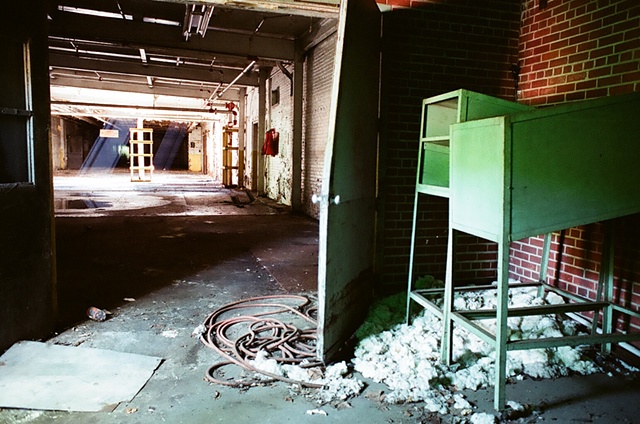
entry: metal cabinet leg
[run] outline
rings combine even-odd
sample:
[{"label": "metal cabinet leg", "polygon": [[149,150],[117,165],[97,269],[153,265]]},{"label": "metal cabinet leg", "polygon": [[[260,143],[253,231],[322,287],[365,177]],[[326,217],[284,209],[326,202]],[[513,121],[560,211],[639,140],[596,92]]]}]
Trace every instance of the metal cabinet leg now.
[{"label": "metal cabinet leg", "polygon": [[508,283],[509,267],[509,243],[506,239],[498,243],[497,286],[497,312],[496,331],[495,354],[495,375],[494,398],[494,408],[497,410],[503,410],[505,406],[506,394],[506,377],[507,347],[507,341],[508,329],[507,325],[508,311],[508,293],[509,287]]},{"label": "metal cabinet leg", "polygon": [[[604,301],[609,304],[603,308],[602,331],[603,334],[611,334],[613,331],[613,309],[612,305],[614,284],[613,285],[614,273],[614,241],[611,221],[604,223],[604,234],[601,267],[598,284],[598,293],[602,288],[604,296]],[[611,352],[611,343],[603,343],[601,347],[602,352],[608,354]],[[594,311],[594,321],[597,326],[597,316]]]},{"label": "metal cabinet leg", "polygon": [[[540,268],[538,279],[539,283],[545,283],[547,278],[548,266],[550,250],[551,240],[551,233],[547,233],[544,237]],[[538,297],[542,297],[544,294],[544,289],[541,284],[538,288]]]},{"label": "metal cabinet leg", "polygon": [[446,365],[450,365],[452,361],[453,326],[452,324],[451,313],[453,309],[453,293],[454,291],[453,270],[457,240],[457,233],[449,224],[448,237],[446,270],[445,279],[445,286],[443,303],[443,329],[441,343],[441,359]]},{"label": "metal cabinet leg", "polygon": [[413,222],[412,226],[410,250],[409,262],[408,277],[408,282],[406,310],[406,323],[409,325],[412,314],[412,304],[411,293],[413,289],[413,281],[414,277],[413,275],[414,261],[417,225],[418,209],[419,198],[420,194],[416,190],[414,197]]}]

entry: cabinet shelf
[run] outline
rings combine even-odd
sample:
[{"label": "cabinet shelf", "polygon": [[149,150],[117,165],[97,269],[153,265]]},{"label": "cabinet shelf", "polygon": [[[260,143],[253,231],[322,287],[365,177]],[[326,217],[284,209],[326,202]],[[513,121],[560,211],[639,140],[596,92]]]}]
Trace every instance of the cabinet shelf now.
[{"label": "cabinet shelf", "polygon": [[425,143],[440,144],[449,145],[450,136],[448,135],[444,135],[446,136],[434,136],[421,138],[420,142]]},{"label": "cabinet shelf", "polygon": [[[421,127],[419,140],[420,144],[418,160],[418,170],[416,184],[420,186],[433,186],[448,189],[449,185],[450,157],[450,128],[452,124],[522,111],[531,110],[531,107],[462,89],[429,98],[423,100],[422,105]],[[436,190],[440,195],[444,195],[448,190]],[[421,188],[419,192],[424,192]]]},{"label": "cabinet shelf", "polygon": [[448,198],[449,196],[449,188],[435,185],[423,184],[416,184],[416,193],[420,194],[429,195]]}]

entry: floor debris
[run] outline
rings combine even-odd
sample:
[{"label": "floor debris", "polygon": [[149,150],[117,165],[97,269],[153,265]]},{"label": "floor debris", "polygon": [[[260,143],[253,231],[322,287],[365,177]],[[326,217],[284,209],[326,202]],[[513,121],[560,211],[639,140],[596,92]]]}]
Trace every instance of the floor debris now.
[{"label": "floor debris", "polygon": [[[402,324],[361,341],[356,349],[353,361],[356,370],[366,378],[385,383],[390,389],[384,398],[387,403],[422,401],[427,410],[444,414],[457,410],[469,409],[454,392],[465,389],[475,390],[491,385],[493,381],[495,351],[477,337],[457,328],[454,332],[453,354],[455,363],[449,368],[440,362],[440,346],[441,320],[425,309],[410,325]],[[568,375],[569,373],[588,374],[600,371],[600,367],[584,356],[580,347],[560,347],[556,348],[509,352],[507,373],[510,378],[522,379],[526,376],[537,378],[551,378]],[[574,321],[550,315],[509,318],[510,338],[522,339],[576,334],[577,328]],[[454,301],[456,309],[481,309],[496,308],[496,290],[482,292],[471,292],[458,295]],[[562,302],[560,297],[551,293],[544,298],[537,298],[535,288],[519,288],[511,291],[511,306],[523,306]],[[491,330],[495,329],[495,320],[485,320],[484,325]]]},{"label": "floor debris", "polygon": [[[226,305],[210,314],[204,322],[204,332],[197,328],[194,332],[201,332],[200,340],[223,357],[224,361],[213,365],[207,373],[206,377],[210,382],[230,386],[243,387],[279,381],[302,387],[317,389],[314,396],[319,404],[333,403],[339,405],[362,391],[364,383],[351,375],[351,371],[344,361],[324,367],[316,358],[316,343],[317,325],[315,319],[315,306],[308,297],[293,295],[282,295],[246,299]],[[230,365],[237,365],[255,374],[251,378],[231,379],[222,378],[221,372],[223,368]]]}]

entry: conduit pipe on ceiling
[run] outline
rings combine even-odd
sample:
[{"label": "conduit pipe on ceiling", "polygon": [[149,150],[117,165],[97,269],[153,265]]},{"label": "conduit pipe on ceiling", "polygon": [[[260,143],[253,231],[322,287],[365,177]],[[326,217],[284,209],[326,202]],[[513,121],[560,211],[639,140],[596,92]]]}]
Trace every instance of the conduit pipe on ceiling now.
[{"label": "conduit pipe on ceiling", "polygon": [[247,73],[252,69],[256,62],[257,61],[253,60],[233,81],[221,92],[217,94],[218,99],[220,97],[238,81],[241,77]]},{"label": "conduit pipe on ceiling", "polygon": [[294,95],[293,94],[294,87],[293,86],[293,74],[286,68],[282,62],[277,62],[277,66],[290,81],[290,96]]},{"label": "conduit pipe on ceiling", "polygon": [[[144,105],[131,105],[117,104],[95,103],[64,101],[58,101],[54,100],[49,103],[52,105],[52,113],[57,112],[56,106],[65,107],[87,108],[100,109],[125,109],[140,110],[138,109],[161,111],[170,111],[192,113],[198,113],[202,112],[202,109],[181,107]],[[211,105],[213,106],[218,106],[221,108],[216,112],[226,114],[231,114],[232,112],[226,109],[225,105]]]}]

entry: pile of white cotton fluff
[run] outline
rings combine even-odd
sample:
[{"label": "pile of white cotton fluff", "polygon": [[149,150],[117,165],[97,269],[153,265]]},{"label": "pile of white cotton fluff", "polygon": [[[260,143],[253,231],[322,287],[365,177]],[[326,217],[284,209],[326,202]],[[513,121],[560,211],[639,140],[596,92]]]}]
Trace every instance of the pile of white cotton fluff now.
[{"label": "pile of white cotton fluff", "polygon": [[[360,342],[356,349],[353,361],[355,368],[362,376],[387,385],[390,389],[384,400],[390,403],[422,401],[429,412],[450,413],[451,409],[470,410],[472,406],[456,391],[466,389],[476,390],[493,384],[495,351],[487,344],[465,330],[454,327],[453,357],[454,363],[449,368],[440,362],[440,347],[442,327],[441,319],[426,309],[409,324],[400,324],[389,330],[368,337]],[[601,370],[592,361],[584,358],[579,347],[560,347],[508,352],[507,376],[519,379],[529,376],[537,378],[552,378],[571,373],[588,374]],[[575,321],[550,315],[508,318],[510,340],[574,335],[577,331]],[[561,297],[553,293],[547,293],[544,298],[538,297],[536,287],[510,288],[509,306],[516,307],[564,303]],[[459,310],[487,309],[496,307],[497,290],[457,293],[454,302],[454,309]],[[495,330],[495,320],[482,320],[481,324],[490,330]]]},{"label": "pile of white cotton fluff", "polygon": [[[479,338],[454,325],[453,340],[453,365],[443,365],[440,359],[442,323],[438,317],[425,308],[410,324],[399,324],[390,329],[364,338],[357,346],[352,361],[353,369],[367,379],[386,384],[389,389],[382,400],[389,403],[422,402],[426,411],[443,414],[455,413],[465,417],[462,421],[473,424],[494,423],[496,418],[493,414],[473,411],[473,407],[459,391],[466,389],[476,390],[493,384],[495,351]],[[257,369],[293,380],[312,382],[322,386],[315,397],[320,403],[339,402],[359,394],[365,384],[351,374],[346,363],[342,362],[329,366],[324,370],[319,367],[307,368],[296,365],[281,365],[264,352],[260,352],[250,363]],[[584,357],[580,347],[559,347],[508,352],[507,377],[521,379],[527,376],[538,378],[552,378],[567,375],[572,372],[585,375],[601,371],[594,362]],[[570,336],[578,333],[576,321],[551,314],[508,318],[509,340]],[[509,289],[509,307],[537,306],[564,303],[562,297],[550,292],[539,298],[535,286]],[[496,309],[497,291],[493,289],[473,292],[455,293],[454,310]],[[495,319],[479,321],[490,331],[495,331]],[[509,400],[508,407],[516,411],[524,406]]]}]

